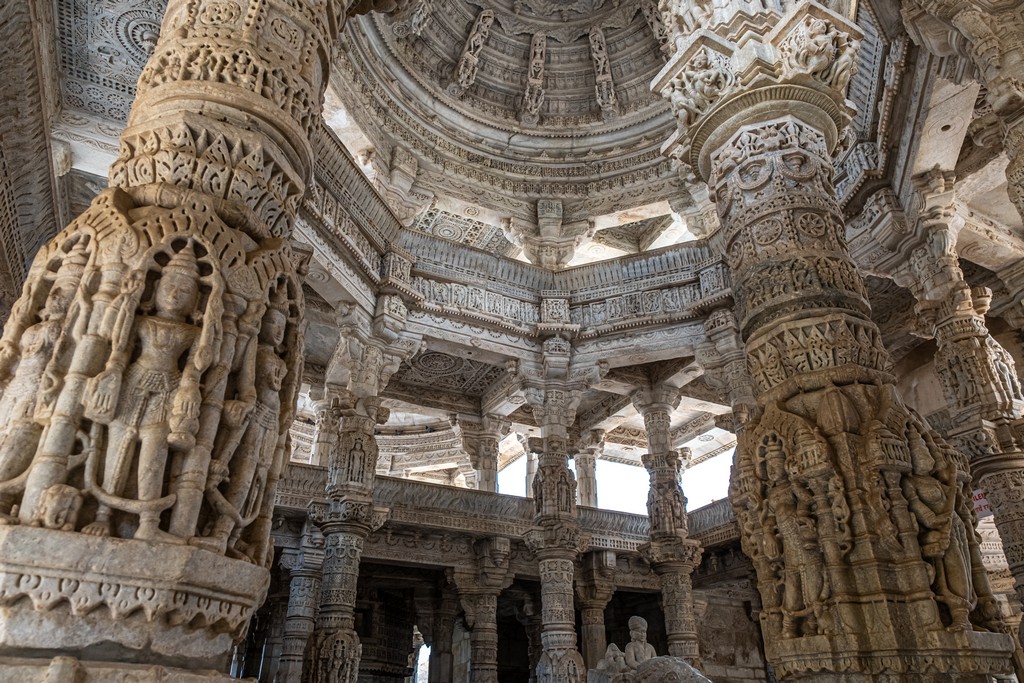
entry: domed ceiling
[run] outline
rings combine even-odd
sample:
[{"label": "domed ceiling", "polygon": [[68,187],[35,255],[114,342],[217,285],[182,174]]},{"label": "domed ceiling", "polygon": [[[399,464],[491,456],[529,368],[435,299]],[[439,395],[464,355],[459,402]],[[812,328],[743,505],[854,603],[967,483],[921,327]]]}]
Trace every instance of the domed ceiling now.
[{"label": "domed ceiling", "polygon": [[612,0],[417,0],[395,18],[374,14],[351,21],[345,33],[336,92],[375,148],[378,170],[407,192],[425,199],[454,197],[529,225],[537,225],[537,200],[560,201],[563,224],[682,195],[675,162],[662,156],[659,149],[676,126],[665,102],[650,92],[649,84],[666,60],[662,28],[654,0],[637,3]]}]

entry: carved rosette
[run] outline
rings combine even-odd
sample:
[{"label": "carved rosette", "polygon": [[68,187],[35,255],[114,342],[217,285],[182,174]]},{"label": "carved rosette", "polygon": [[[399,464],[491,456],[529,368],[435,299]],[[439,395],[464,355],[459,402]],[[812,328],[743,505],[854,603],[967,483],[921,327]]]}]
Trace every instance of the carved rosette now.
[{"label": "carved rosette", "polygon": [[[766,29],[758,45],[737,49],[730,36],[696,33],[656,80],[656,87],[672,100],[673,81],[707,86],[697,104],[672,101],[683,126],[669,147],[709,182],[717,206],[736,303],[736,316],[761,414],[750,417],[740,437],[730,491],[744,547],[757,572],[766,655],[780,677],[860,680],[886,673],[907,681],[931,681],[939,671],[970,675],[1008,669],[1009,638],[995,631],[997,617],[974,530],[966,461],[947,445],[896,394],[878,329],[871,320],[863,283],[850,257],[832,182],[832,157],[852,112],[842,97],[853,68],[858,30],[815,2],[802,2],[780,17],[770,12],[751,18]],[[896,648],[900,657],[881,655]]]}]

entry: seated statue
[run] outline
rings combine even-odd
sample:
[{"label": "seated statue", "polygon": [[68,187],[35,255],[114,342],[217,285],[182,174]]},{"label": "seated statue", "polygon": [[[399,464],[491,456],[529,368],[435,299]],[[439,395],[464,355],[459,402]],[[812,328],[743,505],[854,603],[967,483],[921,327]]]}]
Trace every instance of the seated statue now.
[{"label": "seated statue", "polygon": [[655,649],[647,640],[647,621],[641,617],[634,616],[628,620],[631,640],[622,651],[613,643],[609,644],[604,657],[595,668],[588,671],[588,683],[712,683],[680,657],[658,656]]},{"label": "seated statue", "polygon": [[626,665],[630,669],[635,670],[642,664],[657,656],[655,648],[647,642],[647,632],[648,624],[644,618],[637,616],[632,616],[628,622],[630,632],[631,642],[626,645],[624,652]]}]

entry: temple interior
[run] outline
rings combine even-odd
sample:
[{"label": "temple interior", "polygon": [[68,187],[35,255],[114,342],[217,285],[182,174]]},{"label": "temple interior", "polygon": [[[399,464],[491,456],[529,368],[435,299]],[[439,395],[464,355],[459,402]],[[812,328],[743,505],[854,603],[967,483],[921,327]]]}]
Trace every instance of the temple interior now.
[{"label": "temple interior", "polygon": [[1021,619],[1024,578],[1024,2],[1013,0],[0,0],[0,446],[0,683],[674,683],[1024,683]]}]

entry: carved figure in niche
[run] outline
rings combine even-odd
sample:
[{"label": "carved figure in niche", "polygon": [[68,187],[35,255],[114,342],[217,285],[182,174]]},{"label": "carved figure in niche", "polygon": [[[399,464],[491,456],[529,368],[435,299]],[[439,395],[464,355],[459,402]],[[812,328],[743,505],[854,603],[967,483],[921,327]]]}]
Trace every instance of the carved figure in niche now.
[{"label": "carved figure in niche", "polygon": [[207,493],[218,515],[210,535],[205,541],[222,552],[244,557],[233,550],[241,532],[253,522],[260,512],[269,470],[283,445],[280,395],[287,372],[287,366],[281,355],[287,325],[286,302],[273,301],[262,317],[258,335],[246,335],[243,359],[238,377],[238,400],[225,403],[224,418],[229,427],[218,449],[218,457],[211,462]]},{"label": "carved figure in niche", "polygon": [[955,512],[957,500],[957,466],[951,461],[943,471],[937,471],[937,463],[920,431],[911,424],[909,439],[912,471],[903,477],[902,488],[909,509],[916,519],[919,527],[918,537],[923,555],[933,567],[933,588],[937,600],[949,610],[950,630],[970,630],[969,615],[977,603],[977,595],[974,589],[968,533],[963,521]]},{"label": "carved figure in niche", "polygon": [[629,619],[628,624],[630,631],[631,642],[626,645],[624,652],[625,665],[630,669],[635,669],[652,658],[657,657],[657,653],[652,645],[647,642],[647,631],[648,625],[645,619],[638,616],[634,616]]},{"label": "carved figure in niche", "polygon": [[489,35],[489,32],[494,19],[494,13],[489,10],[484,10],[479,16],[467,40],[465,51],[475,56],[481,51]]},{"label": "carved figure in niche", "polygon": [[599,27],[593,27],[589,34],[589,40],[595,73],[598,77],[610,74],[610,70],[606,45],[603,33]]},{"label": "carved figure in niche", "polygon": [[[0,355],[0,381],[6,382],[0,407],[0,506],[0,525],[13,522],[12,509],[36,451],[43,428],[42,422],[36,420],[39,396],[44,379],[44,372],[58,342],[83,272],[87,256],[84,239],[79,241],[67,255],[57,274],[36,322],[22,332],[19,345],[4,343]],[[18,299],[20,303],[30,299]]]},{"label": "carved figure in niche", "polygon": [[806,633],[817,634],[820,626],[818,619],[823,600],[828,596],[817,525],[811,514],[812,498],[808,495],[798,495],[796,489],[798,483],[789,481],[785,465],[785,454],[779,442],[773,441],[765,445],[768,480],[771,484],[762,513],[762,524],[767,529],[776,528],[776,533],[769,532],[765,536],[765,553],[771,560],[780,561],[783,569],[781,588],[782,597],[781,602],[784,636],[790,638],[798,637]]},{"label": "carved figure in niche", "polygon": [[[162,269],[154,291],[151,314],[135,317],[136,309],[146,282],[145,270],[130,273],[112,307],[118,312],[111,339],[112,351],[104,371],[88,382],[84,414],[97,424],[108,424],[102,481],[94,480],[101,456],[95,449],[86,461],[87,487],[99,502],[95,520],[82,531],[95,535],[110,535],[112,508],[140,515],[135,539],[184,542],[159,529],[161,512],[174,504],[174,494],[162,496],[169,449],[184,450],[192,445],[178,428],[199,417],[199,391],[197,374],[180,370],[197,352],[213,353],[198,346],[213,344],[189,318],[195,314],[200,300],[199,264],[190,244],[175,252]],[[134,500],[126,497],[129,477],[134,470],[138,484]]]}]

